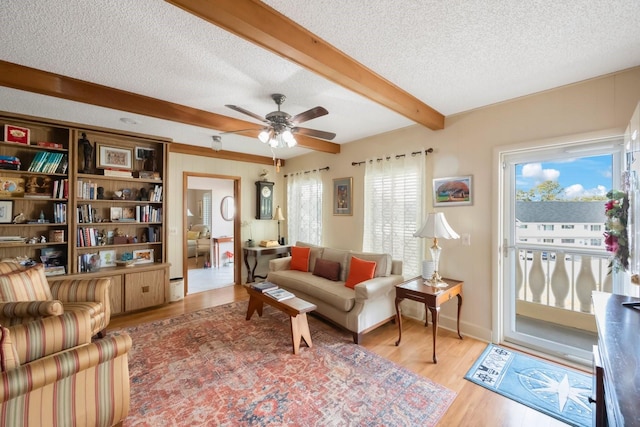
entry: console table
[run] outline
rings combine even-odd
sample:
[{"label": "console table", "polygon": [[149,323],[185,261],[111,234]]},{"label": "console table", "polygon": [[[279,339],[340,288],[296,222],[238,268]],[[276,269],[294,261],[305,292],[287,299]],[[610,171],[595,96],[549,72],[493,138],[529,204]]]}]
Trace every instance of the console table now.
[{"label": "console table", "polygon": [[637,369],[640,364],[640,309],[622,306],[622,302],[640,302],[638,298],[600,292],[593,292],[592,297],[598,333],[598,345],[594,352],[594,370],[596,374],[595,378],[602,386],[595,389],[595,401],[596,407],[594,425],[623,426],[631,426],[640,425],[640,405],[638,405],[638,396],[640,396],[640,376]]},{"label": "console table", "polygon": [[233,236],[223,236],[219,237],[212,237],[213,245],[214,261],[214,267],[220,267],[220,243],[226,243],[235,241]]},{"label": "console table", "polygon": [[457,330],[459,338],[463,338],[460,332],[460,315],[462,303],[462,292],[463,282],[450,279],[441,279],[448,285],[445,287],[435,287],[428,285],[422,277],[419,276],[397,285],[396,286],[396,296],[395,301],[396,313],[399,335],[396,346],[400,344],[402,333],[402,320],[400,304],[404,298],[424,303],[426,312],[425,319],[425,326],[428,326],[428,312],[430,311],[432,316],[433,346],[433,362],[437,364],[436,349],[436,345],[440,305],[456,296],[458,301],[457,322]]},{"label": "console table", "polygon": [[[257,278],[265,279],[267,275],[263,276],[257,275],[254,273],[258,263],[258,258],[265,255],[271,255],[288,256],[291,250],[291,245],[280,245],[282,246],[270,247],[243,247],[244,262],[247,269],[247,283],[252,283]],[[250,267],[249,259],[252,255],[254,259],[253,267]]]}]

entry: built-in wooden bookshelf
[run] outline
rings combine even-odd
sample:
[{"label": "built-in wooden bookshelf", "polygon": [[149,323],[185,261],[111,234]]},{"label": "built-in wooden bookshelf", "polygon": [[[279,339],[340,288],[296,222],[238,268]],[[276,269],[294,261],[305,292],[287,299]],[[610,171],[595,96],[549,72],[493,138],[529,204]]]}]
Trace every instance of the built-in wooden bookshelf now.
[{"label": "built-in wooden bookshelf", "polygon": [[[0,126],[3,132],[7,127],[16,136],[6,135],[0,143],[0,239],[0,258],[27,258],[50,265],[48,274],[57,275],[112,278],[112,312],[115,314],[165,303],[169,285],[166,245],[167,238],[165,216],[166,199],[164,190],[167,162],[167,140],[146,135],[132,134],[8,113],[0,112]],[[123,261],[134,257],[134,264]]]}]

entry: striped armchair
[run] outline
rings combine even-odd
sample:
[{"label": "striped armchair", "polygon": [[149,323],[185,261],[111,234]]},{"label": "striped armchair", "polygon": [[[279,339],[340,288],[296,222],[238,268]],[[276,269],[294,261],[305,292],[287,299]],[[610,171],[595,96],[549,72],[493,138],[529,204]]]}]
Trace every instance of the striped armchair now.
[{"label": "striped armchair", "polygon": [[125,333],[114,335],[91,342],[91,318],[87,311],[73,311],[57,316],[50,316],[26,323],[7,327],[0,327],[0,426],[83,426],[100,427],[120,424],[128,414],[130,402],[130,389],[128,365],[128,352],[132,346],[131,338]]},{"label": "striped armchair", "polygon": [[101,334],[109,324],[110,318],[110,307],[109,292],[112,280],[105,278],[79,279],[60,278],[49,281],[44,272],[44,267],[40,264],[25,269],[19,264],[11,262],[0,262],[0,324],[7,326],[29,322],[36,319],[47,316],[59,315],[68,311],[88,311],[90,315],[92,335]]}]

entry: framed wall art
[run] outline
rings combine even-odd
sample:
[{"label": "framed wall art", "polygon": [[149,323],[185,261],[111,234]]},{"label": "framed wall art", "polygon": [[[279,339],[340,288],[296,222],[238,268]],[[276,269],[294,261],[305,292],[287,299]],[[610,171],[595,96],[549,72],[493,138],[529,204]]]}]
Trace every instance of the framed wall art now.
[{"label": "framed wall art", "polygon": [[12,221],[13,209],[13,201],[0,201],[0,223],[11,223]]},{"label": "framed wall art", "polygon": [[143,249],[141,250],[134,250],[133,253],[133,258],[136,264],[154,263],[154,250],[152,249]]},{"label": "framed wall art", "polygon": [[345,178],[333,179],[333,215],[353,215],[352,179],[352,177]]},{"label": "framed wall art", "polygon": [[106,169],[111,168],[113,169],[132,170],[132,164],[133,150],[129,148],[125,148],[113,147],[98,143],[97,144],[97,168]]},{"label": "framed wall art", "polygon": [[28,145],[30,144],[30,131],[28,128],[11,125],[6,124],[8,125],[4,125],[4,141]]},{"label": "framed wall art", "polygon": [[99,252],[101,264],[101,267],[109,267],[116,266],[116,251],[114,250],[103,250]]},{"label": "framed wall art", "polygon": [[439,178],[433,179],[433,206],[451,206],[472,205],[473,201],[472,196],[472,175],[462,176]]}]

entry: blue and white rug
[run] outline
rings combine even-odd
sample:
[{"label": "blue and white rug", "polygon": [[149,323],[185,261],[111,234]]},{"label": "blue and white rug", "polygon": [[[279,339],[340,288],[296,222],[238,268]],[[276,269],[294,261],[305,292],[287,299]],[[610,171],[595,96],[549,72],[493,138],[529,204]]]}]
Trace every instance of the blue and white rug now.
[{"label": "blue and white rug", "polygon": [[592,376],[572,370],[568,368],[547,362],[510,350],[490,344],[465,376],[466,379],[504,396],[516,401],[571,425],[580,427],[592,425],[592,407],[588,400],[592,387]]}]

